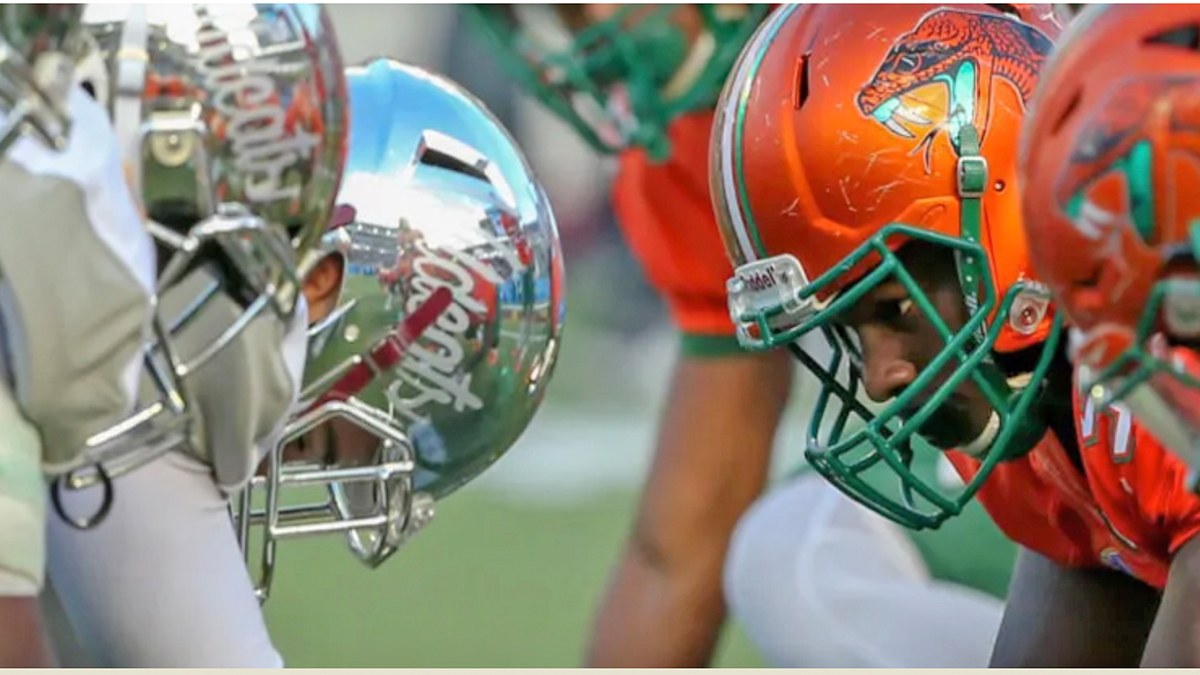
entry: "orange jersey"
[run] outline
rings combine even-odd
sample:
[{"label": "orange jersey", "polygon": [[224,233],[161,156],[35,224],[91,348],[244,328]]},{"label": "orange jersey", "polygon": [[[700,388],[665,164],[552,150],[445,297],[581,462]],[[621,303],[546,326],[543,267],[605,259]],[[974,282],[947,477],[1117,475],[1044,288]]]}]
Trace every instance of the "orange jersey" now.
[{"label": "orange jersey", "polygon": [[[1080,474],[1052,433],[1026,456],[999,466],[976,495],[998,526],[1013,541],[1069,567],[1110,567],[1124,572],[1160,590],[1165,585],[1171,560],[1176,551],[1200,530],[1200,497],[1185,488],[1186,464],[1160,444],[1120,406],[1101,413],[1077,389],[1073,396],[1077,435],[1084,471]],[[957,452],[948,456],[965,480],[973,476],[978,463]]]},{"label": "orange jersey", "polygon": [[626,241],[651,283],[666,301],[675,325],[687,334],[733,336],[735,331],[727,307],[725,284],[732,273],[712,210],[707,173],[708,148],[713,112],[686,115],[674,122],[668,130],[673,153],[665,164],[654,165],[641,150],[626,151],[620,157],[613,195],[616,216]]}]

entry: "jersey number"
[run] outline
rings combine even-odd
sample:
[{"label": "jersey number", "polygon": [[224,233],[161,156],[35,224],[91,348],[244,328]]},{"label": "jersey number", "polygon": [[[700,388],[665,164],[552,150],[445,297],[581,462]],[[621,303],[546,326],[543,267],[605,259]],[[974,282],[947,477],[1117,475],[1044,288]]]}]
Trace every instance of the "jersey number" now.
[{"label": "jersey number", "polygon": [[1106,418],[1110,436],[1110,450],[1114,463],[1127,463],[1132,457],[1133,452],[1132,423],[1133,418],[1129,410],[1122,403],[1115,403],[1098,412],[1096,402],[1093,397],[1085,395],[1085,403],[1080,428],[1081,439],[1084,448],[1088,448],[1100,442],[1098,418]]}]

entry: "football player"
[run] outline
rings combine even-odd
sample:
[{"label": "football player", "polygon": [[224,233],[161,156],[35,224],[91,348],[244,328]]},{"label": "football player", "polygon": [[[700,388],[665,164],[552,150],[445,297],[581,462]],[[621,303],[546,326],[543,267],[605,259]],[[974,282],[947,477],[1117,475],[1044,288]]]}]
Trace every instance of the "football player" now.
[{"label": "football player", "polygon": [[4,207],[0,212],[0,631],[0,665],[7,667],[54,666],[36,600],[45,576],[48,499],[43,475],[55,477],[96,460],[86,442],[133,410],[142,344],[149,332],[154,292],[154,250],[122,172],[116,140],[103,110],[72,84],[71,56],[78,34],[81,6],[12,4],[0,11],[0,177]]},{"label": "football player", "polygon": [[[483,5],[466,9],[469,17],[523,88],[573,126],[597,151],[616,155],[618,170],[613,196],[619,223],[630,247],[664,300],[682,337],[652,465],[632,531],[596,620],[586,661],[593,666],[701,666],[710,662],[728,607],[770,664],[778,666],[983,666],[990,652],[1015,551],[976,504],[940,532],[907,533],[844,497],[811,472],[801,472],[763,496],[773,444],[792,382],[790,358],[783,349],[751,354],[737,346],[723,285],[731,272],[712,215],[705,167],[714,103],[736,55],[769,8],[765,6],[727,5],[579,5]],[[919,469],[933,481],[939,473],[936,456],[926,456]]]},{"label": "football player", "polygon": [[[1187,121],[1193,109],[1200,111],[1200,99],[1191,94],[1187,67],[1193,54],[1186,31],[1169,30],[1200,16],[1184,7],[1158,7],[1135,12],[1114,9],[1089,13],[1087,20],[1103,37],[1120,21],[1138,22],[1139,28],[1117,42],[1126,58],[1100,57],[1091,33],[1074,32],[1045,72],[1038,99],[1047,101],[1027,122],[1021,158],[1024,182],[1025,220],[1034,266],[1075,329],[1073,356],[1090,373],[1089,384],[1103,415],[1126,415],[1129,411],[1192,466],[1200,465],[1194,395],[1187,390],[1196,386],[1192,356],[1197,336],[1195,271],[1196,220],[1200,211],[1191,201],[1193,133]],[[1071,81],[1062,94],[1053,85]],[[1096,63],[1082,66],[1090,55]]]},{"label": "football player", "polygon": [[[63,519],[52,519],[48,531],[50,579],[82,647],[96,666],[281,666],[281,661],[270,641],[228,514],[228,495],[245,485],[266,453],[276,445],[300,391],[309,318],[300,283],[331,214],[342,168],[346,131],[345,92],[339,53],[327,17],[317,5],[254,5],[87,5],[83,19],[92,50],[81,55],[80,91],[90,91],[108,111],[159,253],[159,331],[149,350],[135,415],[109,430],[103,448],[132,448],[135,455],[101,462],[97,471],[72,473],[55,494]],[[320,126],[288,112],[297,90],[308,87],[316,100]],[[111,485],[119,497],[109,500],[95,485]],[[108,515],[97,524],[93,512]]]},{"label": "football player", "polygon": [[[310,277],[310,301],[329,313],[312,328],[301,412],[285,432],[283,452],[272,456],[258,484],[265,488],[267,509],[253,514],[248,494],[241,504],[251,516],[240,524],[262,523],[266,551],[273,551],[277,541],[314,532],[344,532],[354,556],[376,568],[433,517],[435,504],[479,475],[512,447],[539,409],[558,358],[565,310],[565,278],[558,232],[550,202],[515,141],[487,108],[459,85],[435,73],[385,58],[346,71],[352,109],[350,149],[336,216],[322,246],[329,274],[323,281]],[[273,509],[290,485],[327,485],[330,499],[325,505]],[[274,555],[263,556],[260,592],[268,591]]]},{"label": "football player", "polygon": [[[1025,224],[1034,268],[1073,327],[1072,350],[1094,416],[1121,426],[1131,416],[1186,463],[1162,461],[1162,472],[1129,468],[1121,472],[1134,490],[1168,497],[1196,491],[1200,429],[1200,324],[1197,264],[1200,241],[1200,107],[1197,42],[1200,11],[1188,5],[1106,6],[1089,7],[1079,18],[1080,28],[1069,32],[1043,73],[1034,110],[1024,129],[1020,159]],[[1144,664],[1158,666],[1196,664],[1196,621],[1194,544],[1181,537],[1169,543],[1175,556]],[[1158,451],[1134,443],[1124,450],[1131,456]]]},{"label": "football player", "polygon": [[[433,505],[487,468],[513,444],[537,410],[554,367],[562,328],[562,260],[552,211],[514,142],[485,108],[455,85],[427,71],[382,61],[348,70],[346,77],[352,114],[346,170],[331,228],[319,245],[304,287],[313,324],[299,412],[279,441],[287,450],[270,453],[253,486],[265,486],[267,508],[254,512],[249,489],[242,494],[236,530],[226,514],[228,490],[215,483],[216,469],[179,452],[154,481],[142,480],[137,495],[121,492],[129,507],[101,541],[85,542],[109,524],[70,540],[61,595],[89,657],[103,664],[281,666],[254,598],[267,599],[278,540],[313,533],[343,533],[355,557],[374,568],[431,518]],[[170,562],[185,571],[158,575],[169,597],[117,602],[149,573],[127,548],[145,545],[140,529],[150,529],[152,537],[175,539]],[[260,578],[247,576],[237,544],[246,545],[253,524],[264,524]],[[302,505],[284,503],[298,485],[327,487],[328,502]],[[144,515],[152,505],[175,522],[149,525]],[[187,607],[189,623],[167,620]],[[139,480],[154,464],[124,480]]]},{"label": "football player", "polygon": [[[1180,639],[1184,619],[1199,601],[1200,498],[1162,476],[1178,476],[1183,464],[1129,417],[1096,415],[1067,357],[1062,318],[1034,274],[1021,220],[1016,140],[1040,71],[1053,48],[1057,26],[1048,16],[1009,5],[807,5],[783,7],[769,17],[743,53],[718,106],[711,167],[717,211],[735,274],[729,283],[730,307],[744,345],[762,350],[785,345],[823,381],[806,453],[815,469],[856,500],[908,528],[937,528],[977,498],[1000,528],[1021,547],[992,659],[996,666],[1075,666],[1196,665],[1195,635]],[[919,455],[945,452],[967,487],[949,494],[910,470]],[[796,346],[804,335],[832,344],[833,359]],[[888,475],[890,484],[868,480],[872,471]],[[1080,18],[1079,34],[1094,27]]]}]

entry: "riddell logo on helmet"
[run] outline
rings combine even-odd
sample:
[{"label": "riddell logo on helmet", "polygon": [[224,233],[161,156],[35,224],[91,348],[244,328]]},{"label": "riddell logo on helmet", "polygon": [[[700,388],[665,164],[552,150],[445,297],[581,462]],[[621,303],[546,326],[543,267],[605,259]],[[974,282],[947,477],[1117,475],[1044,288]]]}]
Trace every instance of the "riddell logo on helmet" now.
[{"label": "riddell logo on helmet", "polygon": [[277,78],[290,78],[311,68],[311,64],[286,62],[281,59],[286,54],[306,54],[306,45],[302,37],[291,43],[262,45],[272,55],[249,60],[235,58],[235,47],[207,6],[199,5],[195,10],[200,26],[196,36],[200,48],[195,62],[214,108],[226,117],[225,137],[232,146],[236,169],[245,173],[244,194],[250,201],[261,203],[299,199],[301,188],[299,184],[285,185],[285,172],[301,161],[311,161],[313,150],[321,140],[319,135],[299,131],[290,135],[286,128],[286,115],[276,83]]},{"label": "riddell logo on helmet", "polygon": [[[856,103],[861,113],[876,120],[894,135],[915,140],[914,128],[928,128],[912,152],[923,150],[926,172],[932,171],[931,157],[933,141],[944,132],[954,152],[960,154],[959,133],[966,124],[973,124],[983,139],[992,113],[990,95],[998,78],[1014,87],[1024,104],[1028,103],[1036,84],[1038,70],[1053,46],[1051,39],[1037,28],[1005,14],[954,9],[937,9],[924,15],[913,29],[897,39],[870,80],[860,88]],[[946,88],[945,101],[924,98],[935,83]]]},{"label": "riddell logo on helmet", "polygon": [[767,290],[776,286],[777,282],[774,268],[766,268],[741,274],[740,277],[750,291],[760,291]]}]

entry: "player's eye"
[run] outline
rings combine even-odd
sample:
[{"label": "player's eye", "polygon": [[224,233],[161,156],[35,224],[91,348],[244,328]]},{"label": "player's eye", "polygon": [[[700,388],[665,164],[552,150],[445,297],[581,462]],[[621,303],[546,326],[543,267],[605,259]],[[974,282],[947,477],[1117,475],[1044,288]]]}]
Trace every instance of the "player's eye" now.
[{"label": "player's eye", "polygon": [[891,327],[897,327],[902,325],[913,316],[914,305],[911,298],[896,298],[898,299],[881,301],[877,304],[876,317],[878,321]]}]

